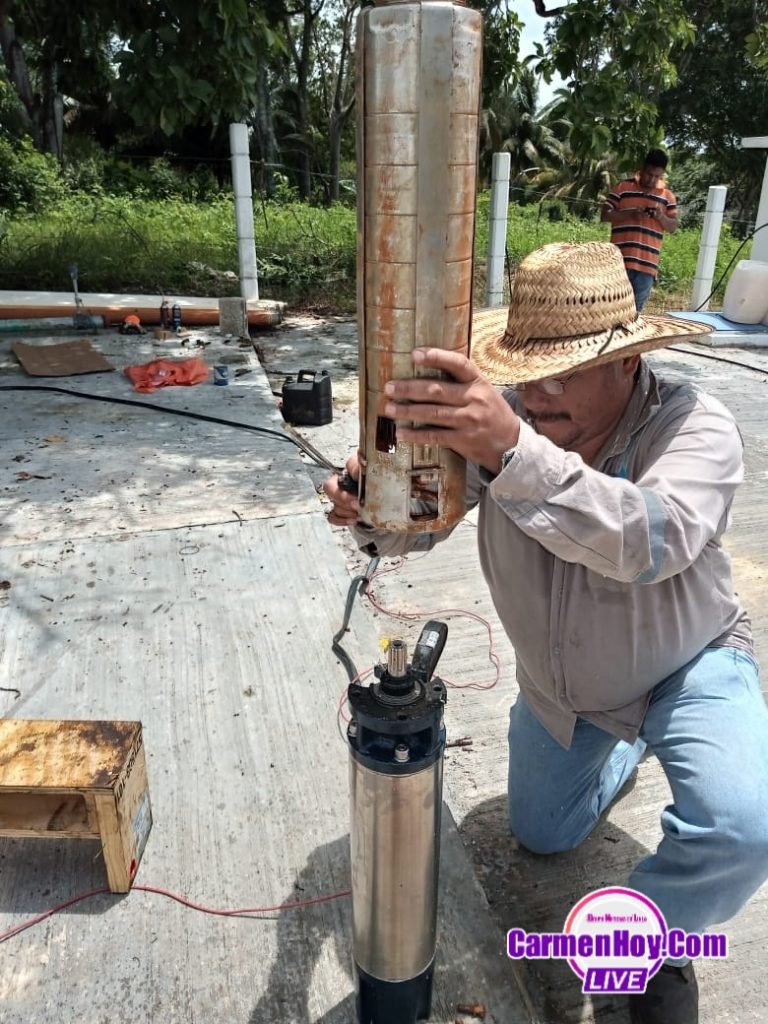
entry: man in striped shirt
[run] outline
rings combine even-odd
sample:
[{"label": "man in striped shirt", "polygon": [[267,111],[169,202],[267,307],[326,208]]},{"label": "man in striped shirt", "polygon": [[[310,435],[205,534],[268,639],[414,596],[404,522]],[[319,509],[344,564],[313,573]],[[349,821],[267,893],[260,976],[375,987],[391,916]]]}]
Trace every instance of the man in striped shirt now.
[{"label": "man in striped shirt", "polygon": [[621,251],[628,276],[634,292],[637,310],[641,311],[649,296],[657,276],[660,253],[664,233],[676,231],[677,225],[677,207],[675,195],[664,186],[664,174],[668,161],[667,153],[653,148],[646,156],[642,166],[634,177],[619,182],[607,197],[600,220],[611,224],[611,240]]}]

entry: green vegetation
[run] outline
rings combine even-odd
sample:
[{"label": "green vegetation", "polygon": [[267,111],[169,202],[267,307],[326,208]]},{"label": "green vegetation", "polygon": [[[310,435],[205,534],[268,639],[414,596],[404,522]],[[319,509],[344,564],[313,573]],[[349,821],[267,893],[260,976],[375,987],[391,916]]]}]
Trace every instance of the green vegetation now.
[{"label": "green vegetation", "polygon": [[[79,194],[51,207],[45,214],[26,212],[0,223],[0,288],[64,290],[70,289],[69,265],[78,264],[80,290],[215,295],[239,294],[237,253],[233,200],[223,196],[206,203]],[[338,293],[339,309],[349,309],[354,302],[356,219],[354,210],[346,207],[314,208],[296,201],[281,205],[271,202],[255,208],[259,281],[264,295],[304,306],[328,301]]]},{"label": "green vegetation", "polygon": [[[69,290],[69,265],[78,264],[80,291],[101,291],[212,295],[239,294],[233,200],[223,194],[207,202],[78,193],[49,207],[46,212],[22,211],[0,223],[0,288]],[[350,206],[312,207],[290,196],[258,205],[255,210],[260,289],[262,297],[287,301],[292,308],[351,315],[355,308],[356,214]],[[513,266],[532,249],[551,241],[607,239],[607,226],[571,216],[560,201],[509,207],[508,255]],[[656,305],[685,303],[694,276],[699,242],[699,229],[689,228],[665,239],[659,286],[654,296]],[[489,193],[481,193],[478,202],[476,250],[478,303],[483,299],[483,270],[487,248]],[[724,228],[717,270],[722,271],[740,243]],[[748,245],[740,256],[748,257]]]},{"label": "green vegetation", "polygon": [[[343,179],[353,174],[355,155],[355,22],[368,0],[217,0],[198,5],[182,0],[67,0],[1,0],[0,5],[0,136],[15,142],[29,136],[38,151],[53,155],[63,167],[79,164],[83,143],[139,167],[160,156],[175,168],[205,164],[221,186],[228,175],[228,123],[244,121],[251,131],[251,153],[264,194],[272,199],[284,174],[306,202],[332,203],[342,198]],[[686,157],[695,163],[704,158],[713,169],[713,180],[729,186],[729,217],[750,220],[762,178],[762,154],[741,150],[740,138],[758,131],[768,100],[768,0],[534,0],[467,0],[483,14],[481,170],[486,177],[492,153],[510,152],[514,184],[533,183],[550,197],[590,199],[610,181],[633,169],[650,146],[663,143],[673,149],[673,170]],[[546,109],[539,109],[537,90],[540,80],[563,83]],[[525,26],[541,39],[532,57],[520,57],[520,37]]]},{"label": "green vegetation", "polygon": [[[356,172],[355,22],[368,0],[218,0],[202,5],[180,0],[69,0],[0,0],[0,287],[69,289],[69,265],[77,263],[81,289],[227,295],[238,290],[227,126],[235,119],[249,128],[261,293],[303,308],[350,313],[355,307],[356,224],[353,203]],[[671,151],[669,185],[678,196],[681,230],[665,242],[655,304],[685,305],[693,277],[707,186],[717,182],[729,188],[720,267],[753,228],[765,160],[762,151],[741,149],[740,138],[758,133],[768,101],[768,0],[534,0],[468,0],[483,16],[483,65],[479,160],[481,187],[488,184],[493,153],[507,152],[511,159],[510,261],[549,240],[608,237],[596,214],[612,183],[634,170],[649,146],[662,144]],[[488,196],[480,194],[476,254],[476,297],[483,299]],[[531,57],[520,58],[523,21],[542,40]],[[540,80],[563,82],[546,108],[539,105]]]}]

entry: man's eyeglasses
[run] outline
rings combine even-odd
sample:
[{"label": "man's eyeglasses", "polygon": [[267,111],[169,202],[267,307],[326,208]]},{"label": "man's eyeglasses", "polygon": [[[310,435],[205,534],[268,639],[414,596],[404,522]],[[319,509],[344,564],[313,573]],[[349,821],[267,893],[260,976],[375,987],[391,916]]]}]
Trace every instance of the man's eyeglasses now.
[{"label": "man's eyeglasses", "polygon": [[512,388],[517,391],[523,391],[530,387],[534,387],[546,394],[552,396],[558,396],[563,394],[569,381],[577,374],[573,373],[564,378],[546,378],[541,380],[525,382],[519,382],[512,385]]}]

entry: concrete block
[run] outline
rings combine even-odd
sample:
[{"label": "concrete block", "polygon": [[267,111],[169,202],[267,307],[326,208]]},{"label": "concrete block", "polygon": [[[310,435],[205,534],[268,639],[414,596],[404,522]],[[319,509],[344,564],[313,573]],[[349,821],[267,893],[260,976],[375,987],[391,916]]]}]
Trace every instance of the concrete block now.
[{"label": "concrete block", "polygon": [[238,338],[249,338],[247,307],[246,299],[239,297],[220,297],[219,302],[219,324],[221,333],[232,335]]}]

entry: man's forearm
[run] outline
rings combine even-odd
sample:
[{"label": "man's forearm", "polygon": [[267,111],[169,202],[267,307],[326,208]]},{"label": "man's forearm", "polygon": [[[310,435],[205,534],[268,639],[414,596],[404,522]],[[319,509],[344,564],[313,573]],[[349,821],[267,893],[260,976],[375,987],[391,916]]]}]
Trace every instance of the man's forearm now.
[{"label": "man's forearm", "polygon": [[[601,221],[613,224],[619,224],[631,221],[636,221],[641,215],[649,216],[645,208],[640,207],[627,210],[621,210],[605,207],[601,215]],[[669,217],[660,210],[655,209],[651,216],[659,225],[664,232],[671,233],[675,231],[678,225],[676,217]]]},{"label": "man's forearm", "polygon": [[618,210],[607,206],[603,211],[601,218],[602,221],[614,224],[636,219],[640,211],[639,209],[623,210]]}]

